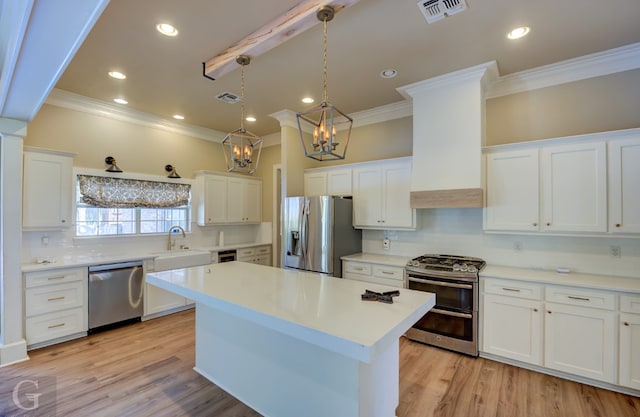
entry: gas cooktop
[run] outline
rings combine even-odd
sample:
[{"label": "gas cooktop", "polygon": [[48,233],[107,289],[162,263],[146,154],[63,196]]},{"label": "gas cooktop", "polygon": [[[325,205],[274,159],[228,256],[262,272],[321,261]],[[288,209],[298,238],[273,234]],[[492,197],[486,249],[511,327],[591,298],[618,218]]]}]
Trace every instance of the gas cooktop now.
[{"label": "gas cooktop", "polygon": [[440,254],[427,254],[415,258],[407,262],[406,267],[407,269],[419,272],[437,271],[444,272],[476,274],[483,269],[486,263],[483,259],[464,256]]}]

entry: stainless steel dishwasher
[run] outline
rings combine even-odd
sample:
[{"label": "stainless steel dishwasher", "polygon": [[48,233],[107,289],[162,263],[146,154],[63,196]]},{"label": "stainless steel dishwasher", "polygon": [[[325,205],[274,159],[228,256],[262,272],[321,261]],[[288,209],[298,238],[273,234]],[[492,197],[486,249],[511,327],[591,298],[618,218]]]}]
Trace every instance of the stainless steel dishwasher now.
[{"label": "stainless steel dishwasher", "polygon": [[88,320],[89,332],[97,328],[126,321],[140,320],[143,313],[143,270],[141,261],[99,265],[89,267],[88,303],[89,307]]}]

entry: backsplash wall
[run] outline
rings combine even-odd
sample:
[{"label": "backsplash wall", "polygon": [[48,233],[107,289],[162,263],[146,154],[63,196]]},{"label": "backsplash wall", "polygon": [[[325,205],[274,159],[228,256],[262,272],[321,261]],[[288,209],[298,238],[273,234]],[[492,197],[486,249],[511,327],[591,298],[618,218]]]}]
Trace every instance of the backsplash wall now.
[{"label": "backsplash wall", "polygon": [[[467,209],[417,209],[418,231],[363,231],[363,252],[406,256],[410,258],[427,253],[444,253],[478,257],[483,259],[489,264],[553,270],[558,267],[567,267],[576,272],[608,275],[640,277],[640,239],[634,238],[606,237],[577,237],[536,235],[494,234],[484,233],[482,229],[483,211],[477,207]],[[387,237],[391,240],[390,250],[383,250],[382,240]],[[611,248],[619,247],[621,256],[615,257],[611,255]]]}]

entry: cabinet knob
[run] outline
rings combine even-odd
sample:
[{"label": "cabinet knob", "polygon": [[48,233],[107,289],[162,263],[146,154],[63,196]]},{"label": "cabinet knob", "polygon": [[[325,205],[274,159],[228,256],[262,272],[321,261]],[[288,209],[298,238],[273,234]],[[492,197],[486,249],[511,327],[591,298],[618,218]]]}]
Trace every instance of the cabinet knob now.
[{"label": "cabinet knob", "polygon": [[534,312],[538,312],[538,309],[536,308],[533,309]]},{"label": "cabinet knob", "polygon": [[630,325],[629,322],[625,322],[623,323],[625,326],[629,326]]},{"label": "cabinet knob", "polygon": [[616,227],[618,228],[622,226],[621,225],[620,223],[616,223],[615,226]]},{"label": "cabinet knob", "polygon": [[547,312],[548,314],[552,314],[552,313],[549,309]]},{"label": "cabinet knob", "polygon": [[62,223],[66,223],[66,220],[64,219],[61,220]]},{"label": "cabinet knob", "polygon": [[547,222],[546,225],[546,226],[550,226],[551,224],[551,222]]},{"label": "cabinet knob", "polygon": [[537,222],[533,222],[532,224],[535,228],[536,226],[537,228],[538,224]]}]

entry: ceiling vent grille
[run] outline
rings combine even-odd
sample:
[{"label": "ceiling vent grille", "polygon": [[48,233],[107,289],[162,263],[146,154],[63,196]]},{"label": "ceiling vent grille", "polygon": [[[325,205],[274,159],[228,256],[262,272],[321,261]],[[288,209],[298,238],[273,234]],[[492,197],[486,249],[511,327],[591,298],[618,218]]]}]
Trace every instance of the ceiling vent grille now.
[{"label": "ceiling vent grille", "polygon": [[445,17],[450,16],[459,12],[466,10],[467,6],[465,0],[419,0],[417,4],[428,23],[432,23]]},{"label": "ceiling vent grille", "polygon": [[240,96],[237,95],[232,93],[226,92],[224,92],[217,95],[216,94],[216,99],[223,101],[227,103],[233,104],[237,103],[241,100]]}]

